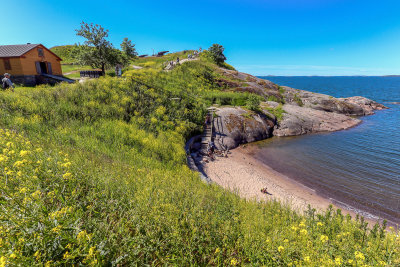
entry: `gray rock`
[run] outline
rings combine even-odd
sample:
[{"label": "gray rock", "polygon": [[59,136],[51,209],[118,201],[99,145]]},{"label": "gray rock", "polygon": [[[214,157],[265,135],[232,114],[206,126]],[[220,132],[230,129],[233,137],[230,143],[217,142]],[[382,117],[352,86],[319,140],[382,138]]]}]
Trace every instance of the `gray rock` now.
[{"label": "gray rock", "polygon": [[355,96],[353,97],[343,98],[339,98],[339,100],[344,102],[347,103],[353,104],[358,106],[361,107],[364,113],[363,115],[370,115],[374,114],[373,110],[378,110],[387,109],[387,107],[372,100],[361,96]]},{"label": "gray rock", "polygon": [[341,114],[323,111],[305,107],[301,107],[294,105],[285,104],[282,108],[287,113],[284,113],[283,118],[274,128],[273,135],[278,136],[286,136],[301,135],[309,133],[324,132],[329,132],[341,130],[356,126],[361,122],[360,120]]},{"label": "gray rock", "polygon": [[240,145],[240,144],[252,142],[265,139],[271,137],[274,125],[274,121],[265,115],[247,111],[241,108],[224,107],[216,110],[217,117],[213,121],[215,141],[215,144],[218,149],[232,149]]}]

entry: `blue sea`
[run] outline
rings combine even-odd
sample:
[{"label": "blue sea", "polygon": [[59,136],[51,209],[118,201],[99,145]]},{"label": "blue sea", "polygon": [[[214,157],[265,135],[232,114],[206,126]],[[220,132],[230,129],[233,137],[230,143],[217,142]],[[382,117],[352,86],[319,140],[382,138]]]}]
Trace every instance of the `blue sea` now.
[{"label": "blue sea", "polygon": [[358,212],[367,217],[386,219],[393,224],[400,224],[400,104],[400,77],[286,77],[272,76],[263,78],[278,84],[319,93],[327,94],[336,97],[365,96],[385,105],[390,108],[382,111],[376,111],[375,115],[360,117],[363,123],[353,128],[339,132],[316,134],[294,137],[275,137],[264,142],[260,152],[255,156],[277,171],[282,173],[314,190],[320,195],[330,198],[338,205]]}]

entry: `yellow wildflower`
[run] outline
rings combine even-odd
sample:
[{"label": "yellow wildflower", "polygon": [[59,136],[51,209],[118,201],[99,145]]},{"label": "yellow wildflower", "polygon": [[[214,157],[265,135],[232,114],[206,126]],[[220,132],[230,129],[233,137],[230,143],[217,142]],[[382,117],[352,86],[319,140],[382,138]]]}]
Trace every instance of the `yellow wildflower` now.
[{"label": "yellow wildflower", "polygon": [[31,194],[32,198],[37,199],[39,198],[41,193],[40,190],[36,190],[35,192]]},{"label": "yellow wildflower", "polygon": [[82,242],[82,241],[86,240],[87,235],[88,237],[86,230],[82,230],[84,231],[79,232],[77,236],[77,238],[78,242]]},{"label": "yellow wildflower", "polygon": [[325,225],[321,222],[317,222],[317,226],[322,226]]},{"label": "yellow wildflower", "polygon": [[53,261],[48,261],[45,263],[45,267],[50,267],[52,262]]},{"label": "yellow wildflower", "polygon": [[13,166],[14,167],[19,167],[23,165],[23,161],[16,161]]},{"label": "yellow wildflower", "polygon": [[51,228],[51,232],[56,233],[60,233],[62,227],[60,226],[62,225],[58,225],[58,226],[53,228],[52,230]]},{"label": "yellow wildflower", "polygon": [[23,150],[21,150],[19,154],[20,156],[21,157],[27,156],[26,155],[30,152]]},{"label": "yellow wildflower", "polygon": [[23,194],[27,192],[27,189],[24,187],[20,189],[19,192]]},{"label": "yellow wildflower", "polygon": [[365,260],[365,257],[363,253],[358,251],[357,251],[353,254],[355,254],[355,257],[357,261],[361,261],[361,262]]},{"label": "yellow wildflower", "polygon": [[18,256],[14,253],[12,253],[10,256],[10,258],[14,259]]},{"label": "yellow wildflower", "polygon": [[308,233],[306,229],[302,229],[301,231],[300,229],[300,234],[305,235]]},{"label": "yellow wildflower", "polygon": [[278,252],[282,252],[284,249],[284,247],[283,246],[279,246],[278,248]]},{"label": "yellow wildflower", "polygon": [[69,162],[65,162],[65,163],[61,165],[62,167],[67,168],[71,166],[71,162],[67,161]]},{"label": "yellow wildflower", "polygon": [[328,241],[329,240],[328,236],[324,235],[321,235],[320,239],[322,243],[323,242],[324,243]]},{"label": "yellow wildflower", "polygon": [[232,259],[230,264],[234,266],[236,266],[238,263],[238,261],[234,258]]},{"label": "yellow wildflower", "polygon": [[63,177],[63,178],[67,180],[71,178],[72,176],[72,174],[68,172],[64,174]]},{"label": "yellow wildflower", "polygon": [[335,260],[335,265],[342,265],[343,262],[341,257],[336,257]]},{"label": "yellow wildflower", "polygon": [[216,254],[220,252],[220,249],[218,247],[215,251],[215,255]]},{"label": "yellow wildflower", "polygon": [[63,256],[63,259],[67,259],[67,261],[70,257],[71,259],[71,256],[69,252],[70,251],[66,251]]},{"label": "yellow wildflower", "polygon": [[36,257],[36,260],[39,260],[41,255],[40,251],[39,250],[35,252],[34,257]]},{"label": "yellow wildflower", "polygon": [[0,259],[0,267],[5,267],[7,263],[7,260],[5,256],[1,256]]},{"label": "yellow wildflower", "polygon": [[90,247],[89,251],[89,255],[87,256],[93,256],[95,253],[95,247]]}]

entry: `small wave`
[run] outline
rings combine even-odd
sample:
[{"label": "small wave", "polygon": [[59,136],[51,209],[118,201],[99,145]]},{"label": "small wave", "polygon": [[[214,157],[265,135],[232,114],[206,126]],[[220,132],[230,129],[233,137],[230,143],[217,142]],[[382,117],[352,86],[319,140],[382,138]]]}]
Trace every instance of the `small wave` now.
[{"label": "small wave", "polygon": [[355,213],[360,215],[366,218],[376,220],[380,219],[381,218],[377,216],[370,213],[356,208],[343,202],[337,200],[332,198],[329,198],[330,202],[331,201],[340,207],[341,207],[347,210],[355,212]]}]

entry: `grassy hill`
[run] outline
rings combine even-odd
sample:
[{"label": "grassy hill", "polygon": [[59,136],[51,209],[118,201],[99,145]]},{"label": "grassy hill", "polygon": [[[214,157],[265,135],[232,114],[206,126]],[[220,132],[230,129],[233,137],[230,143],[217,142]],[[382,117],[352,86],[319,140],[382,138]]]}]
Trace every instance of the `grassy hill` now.
[{"label": "grassy hill", "polygon": [[49,49],[63,60],[62,63],[65,64],[70,64],[74,63],[74,60],[72,56],[71,57],[71,52],[74,46],[75,45],[64,45],[60,46],[55,46]]},{"label": "grassy hill", "polygon": [[60,84],[53,87],[17,88],[14,92],[0,91],[0,165],[2,172],[0,178],[0,266],[69,265],[111,265],[115,266],[150,265],[257,265],[280,266],[361,266],[380,265],[395,266],[400,264],[400,238],[379,225],[369,230],[362,218],[352,219],[338,211],[330,209],[323,214],[316,214],[314,210],[302,215],[277,202],[258,203],[245,200],[217,186],[204,184],[197,174],[187,168],[184,147],[185,140],[201,129],[207,107],[212,104],[244,105],[252,94],[248,92],[241,93],[220,84],[220,80],[238,85],[242,82],[223,75],[222,70],[205,57],[181,65],[168,72],[162,71],[163,62],[175,58],[177,54],[159,58],[138,59],[133,63],[145,68],[127,70],[122,79],[108,77],[79,84]]}]

